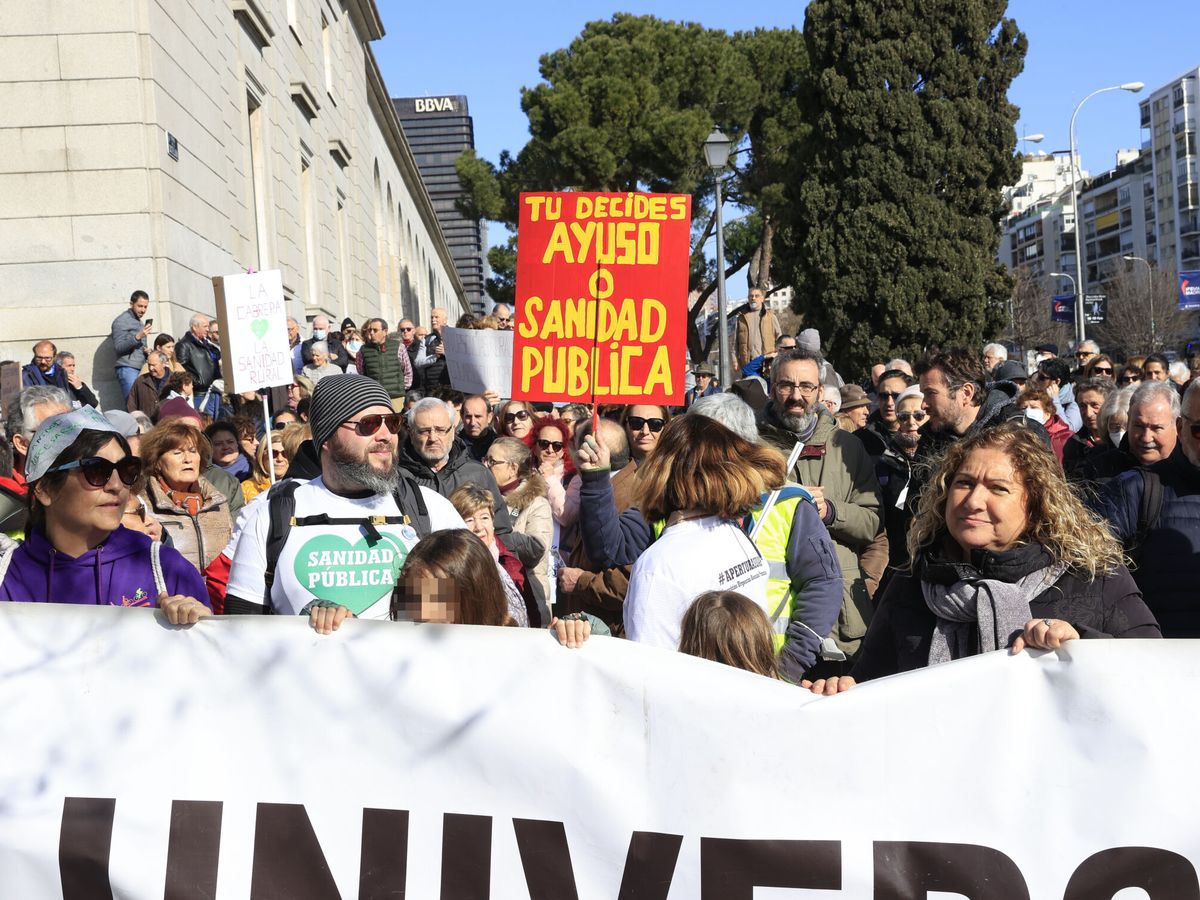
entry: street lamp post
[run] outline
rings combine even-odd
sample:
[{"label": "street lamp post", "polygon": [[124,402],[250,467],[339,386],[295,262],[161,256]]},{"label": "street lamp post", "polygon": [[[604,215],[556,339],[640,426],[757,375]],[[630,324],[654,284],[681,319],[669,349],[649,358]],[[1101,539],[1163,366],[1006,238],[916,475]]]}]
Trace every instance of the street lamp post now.
[{"label": "street lamp post", "polygon": [[1137,261],[1146,265],[1147,271],[1147,280],[1151,334],[1150,351],[1156,353],[1156,327],[1154,311],[1153,282],[1153,270],[1148,260],[1142,257],[1130,254],[1122,256],[1124,260],[1130,262]]},{"label": "street lamp post", "polygon": [[1078,344],[1086,339],[1084,302],[1083,291],[1085,287],[1084,282],[1080,238],[1080,232],[1082,225],[1082,216],[1078,204],[1078,181],[1081,176],[1081,169],[1078,162],[1075,127],[1077,115],[1084,104],[1093,97],[1101,93],[1119,90],[1139,93],[1144,87],[1143,82],[1129,82],[1096,90],[1083,98],[1075,108],[1070,121],[1069,132],[1072,173],[1071,191],[1072,195],[1072,208],[1075,222],[1074,233],[1075,264],[1076,276],[1074,280],[1076,300],[1076,339]]},{"label": "street lamp post", "polygon": [[730,353],[727,321],[727,298],[725,284],[725,272],[722,208],[721,177],[727,165],[731,141],[715,126],[703,145],[706,162],[715,175],[716,238],[719,347],[719,376],[722,389],[727,390],[731,387]]}]

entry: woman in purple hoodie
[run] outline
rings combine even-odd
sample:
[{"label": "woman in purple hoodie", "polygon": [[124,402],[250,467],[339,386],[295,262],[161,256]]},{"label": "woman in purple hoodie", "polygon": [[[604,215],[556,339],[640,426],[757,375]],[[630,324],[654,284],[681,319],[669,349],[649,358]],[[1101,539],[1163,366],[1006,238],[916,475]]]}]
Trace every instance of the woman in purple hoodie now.
[{"label": "woman in purple hoodie", "polygon": [[99,412],[87,407],[48,418],[40,425],[30,445],[26,466],[29,511],[26,541],[0,556],[0,600],[162,608],[171,624],[189,624],[211,613],[204,582],[199,572],[176,551],[120,524],[132,486],[141,478],[141,461],[131,453],[126,441]]}]

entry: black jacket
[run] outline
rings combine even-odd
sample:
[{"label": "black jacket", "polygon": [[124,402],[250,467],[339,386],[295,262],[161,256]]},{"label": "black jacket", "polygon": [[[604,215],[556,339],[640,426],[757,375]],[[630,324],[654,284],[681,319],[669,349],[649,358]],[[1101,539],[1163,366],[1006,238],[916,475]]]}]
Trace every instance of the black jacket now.
[{"label": "black jacket", "polygon": [[221,377],[220,362],[220,348],[207,341],[200,343],[191,332],[187,331],[177,342],[175,352],[177,360],[194,379],[194,392],[198,396],[207,391],[213,381]]},{"label": "black jacket", "polygon": [[[907,571],[896,572],[885,589],[851,674],[860,682],[927,666],[936,619],[925,603],[920,581],[949,584],[962,579],[987,578],[1011,583],[1051,562],[1050,557],[1039,545],[1025,545],[1000,554],[978,551],[972,554],[972,564],[952,563],[926,555],[921,562],[918,577]],[[1093,581],[1068,572],[1030,603],[1031,618],[1058,618],[1071,624],[1083,639],[1115,637],[1158,638],[1162,636],[1155,617],[1147,607],[1130,572],[1124,566]]]},{"label": "black jacket", "polygon": [[[344,347],[340,333],[331,331],[325,340],[329,350],[329,361],[345,370],[351,362],[350,358]],[[301,355],[304,366],[311,365],[313,361],[311,347],[316,342],[316,338],[310,338],[301,343]]]}]

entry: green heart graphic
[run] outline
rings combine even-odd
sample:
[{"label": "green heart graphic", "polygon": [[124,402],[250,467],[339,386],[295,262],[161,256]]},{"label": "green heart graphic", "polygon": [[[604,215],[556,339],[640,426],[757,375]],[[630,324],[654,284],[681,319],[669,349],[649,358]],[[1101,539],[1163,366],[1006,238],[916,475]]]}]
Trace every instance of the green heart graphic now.
[{"label": "green heart graphic", "polygon": [[357,615],[389,596],[394,586],[397,574],[409,551],[395,536],[384,533],[383,540],[370,547],[365,537],[355,544],[335,535],[318,535],[302,545],[294,560],[294,573],[302,589],[318,599],[334,602],[348,608]]},{"label": "green heart graphic", "polygon": [[251,321],[250,326],[251,330],[260,341],[269,329],[269,320],[264,318]]}]

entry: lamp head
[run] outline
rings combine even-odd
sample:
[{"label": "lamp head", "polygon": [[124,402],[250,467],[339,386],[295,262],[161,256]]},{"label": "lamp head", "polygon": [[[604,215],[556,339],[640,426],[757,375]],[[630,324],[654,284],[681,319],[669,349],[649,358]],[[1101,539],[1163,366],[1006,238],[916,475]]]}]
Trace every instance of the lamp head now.
[{"label": "lamp head", "polygon": [[1119,85],[1120,89],[1134,93],[1142,91],[1145,86],[1143,82],[1130,82]]},{"label": "lamp head", "polygon": [[731,142],[719,129],[715,127],[704,143],[704,152],[707,164],[715,172],[723,171],[727,165]]}]

